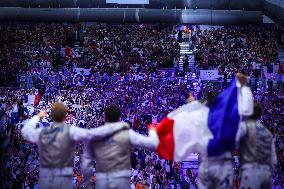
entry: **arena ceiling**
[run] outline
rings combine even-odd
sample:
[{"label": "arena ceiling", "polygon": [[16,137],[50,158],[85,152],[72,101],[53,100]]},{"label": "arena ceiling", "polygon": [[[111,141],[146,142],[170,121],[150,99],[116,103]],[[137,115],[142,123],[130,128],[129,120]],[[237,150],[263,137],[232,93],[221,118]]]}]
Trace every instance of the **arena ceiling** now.
[{"label": "arena ceiling", "polygon": [[5,7],[16,7],[47,8],[94,8],[112,8],[116,7],[121,8],[139,8],[162,9],[184,9],[185,7],[188,9],[204,9],[227,10],[261,10],[262,0],[249,0],[251,1],[243,0],[11,0],[0,0],[0,6]]},{"label": "arena ceiling", "polygon": [[0,0],[0,20],[14,20],[49,21],[62,21],[81,22],[85,21],[98,22],[133,22],[137,23],[152,22],[181,23],[204,24],[261,24],[263,19],[263,14],[267,15],[273,19],[280,23],[284,23],[284,8],[280,6],[276,2],[284,0],[269,0],[265,1],[261,0],[177,0],[12,0]]}]

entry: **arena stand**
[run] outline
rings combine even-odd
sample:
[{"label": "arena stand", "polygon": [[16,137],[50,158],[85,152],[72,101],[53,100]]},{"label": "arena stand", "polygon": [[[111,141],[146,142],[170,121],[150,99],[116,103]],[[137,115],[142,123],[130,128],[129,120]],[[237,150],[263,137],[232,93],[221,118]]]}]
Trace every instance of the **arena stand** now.
[{"label": "arena stand", "polygon": [[[123,110],[122,120],[129,122],[134,130],[146,135],[148,123],[158,122],[169,112],[184,104],[186,93],[191,90],[200,100],[208,90],[219,91],[227,85],[234,73],[242,71],[250,76],[256,100],[260,102],[265,109],[262,121],[274,134],[276,141],[279,162],[278,169],[274,176],[274,186],[284,182],[283,171],[284,167],[283,150],[283,92],[276,82],[272,86],[265,84],[270,80],[265,77],[265,68],[269,64],[278,65],[277,74],[283,75],[277,53],[278,43],[276,37],[276,29],[256,26],[222,28],[210,30],[198,30],[197,25],[193,28],[187,39],[194,55],[194,69],[178,69],[177,65],[179,60],[188,61],[185,54],[181,55],[179,49],[178,32],[173,25],[136,25],[124,24],[120,25],[104,24],[85,25],[77,24],[31,24],[8,23],[0,25],[1,85],[9,88],[1,88],[1,132],[3,144],[1,148],[1,171],[1,177],[8,181],[4,183],[6,187],[18,185],[34,186],[37,182],[39,161],[36,146],[25,142],[20,134],[20,129],[27,119],[42,109],[49,109],[52,103],[56,101],[61,101],[68,105],[69,111],[67,122],[75,124],[85,128],[98,127],[103,123],[103,110],[109,103],[114,103],[120,106]],[[196,155],[190,156],[187,162],[171,162],[160,159],[156,154],[139,149],[135,149],[132,154],[132,168],[133,174],[131,178],[132,186],[147,186],[153,182],[167,188],[184,184],[186,179],[190,180],[192,186],[195,187],[197,176],[196,172],[197,166]],[[80,164],[82,152],[82,144],[77,144],[74,165],[74,185],[77,189],[83,186]],[[207,81],[200,79],[200,69],[217,69],[221,78]],[[44,127],[51,121],[45,118],[40,125]],[[236,166],[236,185],[238,180],[237,161]],[[257,64],[261,65],[260,75],[258,69]],[[171,69],[161,69],[165,67]]]}]

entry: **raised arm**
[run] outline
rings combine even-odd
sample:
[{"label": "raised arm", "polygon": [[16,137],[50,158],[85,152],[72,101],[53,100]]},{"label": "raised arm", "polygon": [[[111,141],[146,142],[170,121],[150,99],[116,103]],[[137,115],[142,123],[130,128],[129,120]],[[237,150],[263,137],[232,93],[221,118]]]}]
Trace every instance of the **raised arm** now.
[{"label": "raised arm", "polygon": [[24,125],[21,131],[22,134],[24,139],[30,142],[34,143],[38,143],[41,130],[43,129],[41,128],[36,128],[36,126],[40,120],[42,118],[48,115],[47,114],[45,111],[41,111],[40,113],[30,119],[27,124]]},{"label": "raised arm", "polygon": [[253,95],[251,91],[250,87],[247,86],[247,79],[245,75],[241,74],[238,73],[237,76],[238,98],[238,105],[239,115],[245,116],[249,116],[252,115],[253,111]]},{"label": "raised arm", "polygon": [[113,134],[114,133],[120,130],[127,128],[129,128],[129,124],[124,122],[118,122],[116,123],[110,123],[100,127],[91,129],[85,129],[77,127],[73,125],[70,129],[70,134],[71,138],[75,141],[82,141],[94,139],[92,140],[98,140]]},{"label": "raised arm", "polygon": [[154,150],[158,147],[159,141],[158,135],[157,134],[155,130],[156,129],[150,129],[149,132],[149,136],[145,136],[138,133],[132,130],[129,130],[129,133],[130,141],[133,146],[145,148],[150,150]]}]

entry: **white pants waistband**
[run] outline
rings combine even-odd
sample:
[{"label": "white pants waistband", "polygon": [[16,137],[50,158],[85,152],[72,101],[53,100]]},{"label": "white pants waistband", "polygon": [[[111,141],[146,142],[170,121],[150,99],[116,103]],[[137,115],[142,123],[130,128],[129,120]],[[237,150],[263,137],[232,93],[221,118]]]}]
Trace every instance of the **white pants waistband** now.
[{"label": "white pants waistband", "polygon": [[129,179],[131,175],[131,171],[129,170],[121,170],[121,171],[105,172],[106,173],[100,172],[96,173],[96,178],[101,179],[114,178],[125,177],[129,177]]},{"label": "white pants waistband", "polygon": [[44,168],[40,167],[40,171],[39,175],[42,176],[68,176],[73,175],[73,169],[72,167],[56,168]]},{"label": "white pants waistband", "polygon": [[265,164],[251,163],[245,163],[247,164],[243,164],[241,167],[241,169],[250,169],[254,168],[259,169],[271,171],[271,167],[270,166]]}]

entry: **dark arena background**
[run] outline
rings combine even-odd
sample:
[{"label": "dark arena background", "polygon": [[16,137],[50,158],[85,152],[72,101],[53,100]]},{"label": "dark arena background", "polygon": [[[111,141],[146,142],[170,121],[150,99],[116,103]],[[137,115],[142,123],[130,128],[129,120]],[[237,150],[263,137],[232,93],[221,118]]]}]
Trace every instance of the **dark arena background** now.
[{"label": "dark arena background", "polygon": [[[284,69],[284,0],[32,0],[0,0],[0,171],[0,189],[69,189],[60,178],[69,179],[74,189],[90,188],[103,189],[204,189],[284,189]],[[169,113],[180,107],[198,103],[209,111],[193,118],[197,120],[203,120],[206,128],[215,135],[216,127],[211,127],[210,117],[220,96],[210,105],[211,94],[216,94],[233,85],[235,78],[242,86],[247,84],[252,93],[251,103],[256,102],[262,107],[262,114],[256,119],[251,115],[242,116],[238,121],[228,123],[238,126],[234,137],[240,136],[236,133],[244,125],[256,124],[256,128],[247,126],[247,133],[239,140],[230,138],[235,148],[213,157],[203,151],[203,147],[210,149],[208,142],[191,150],[180,160],[175,155],[182,146],[178,141],[188,138],[194,144],[204,140],[206,134],[199,135],[185,131],[182,138],[176,137],[179,119]],[[115,132],[101,138],[94,149],[95,153],[90,169],[91,184],[87,184],[84,161],[88,135],[78,134],[103,126],[120,120],[129,124],[129,129],[128,143],[111,144],[121,132],[126,131],[109,131],[98,130],[99,136],[106,132]],[[52,140],[56,141],[64,134],[53,135],[53,139],[48,135],[49,144],[45,149],[43,139],[54,125],[56,111],[52,107],[55,102],[62,102],[68,108],[65,120],[72,142],[73,151],[68,155],[65,148],[59,148],[68,139],[60,141],[55,148]],[[61,171],[67,167],[58,163],[53,167],[46,162],[48,158],[54,158],[58,154],[72,160],[67,176]],[[230,110],[234,103],[240,108],[239,95],[237,100],[230,101],[229,108],[218,115],[218,119],[226,119],[235,115]],[[174,120],[173,134],[163,138],[166,131],[160,132],[164,121]],[[153,148],[141,143],[153,137],[159,141]],[[124,170],[124,163],[129,174],[115,177],[108,176]],[[109,117],[119,113],[115,106],[120,108],[119,120],[111,121]],[[222,129],[221,138],[234,130],[226,127],[226,132]],[[107,145],[118,145],[99,151],[103,142]],[[174,154],[171,158],[165,158],[164,152]],[[130,142],[132,149],[125,153],[121,151],[128,148]],[[82,129],[78,132],[72,131],[71,126]],[[109,184],[102,185],[106,174]],[[40,121],[32,127],[32,122],[40,117]],[[226,144],[227,139],[219,141],[221,146]],[[262,163],[266,158],[273,163]],[[188,121],[189,129],[195,123]],[[126,177],[128,184],[121,186]],[[150,124],[157,128],[148,130]],[[25,131],[25,126],[35,130]],[[84,138],[79,141],[75,134]],[[166,151],[160,150],[165,143]],[[125,158],[122,163],[118,163],[120,158]],[[224,101],[232,97],[224,96]],[[118,165],[123,168],[113,170]]]}]

